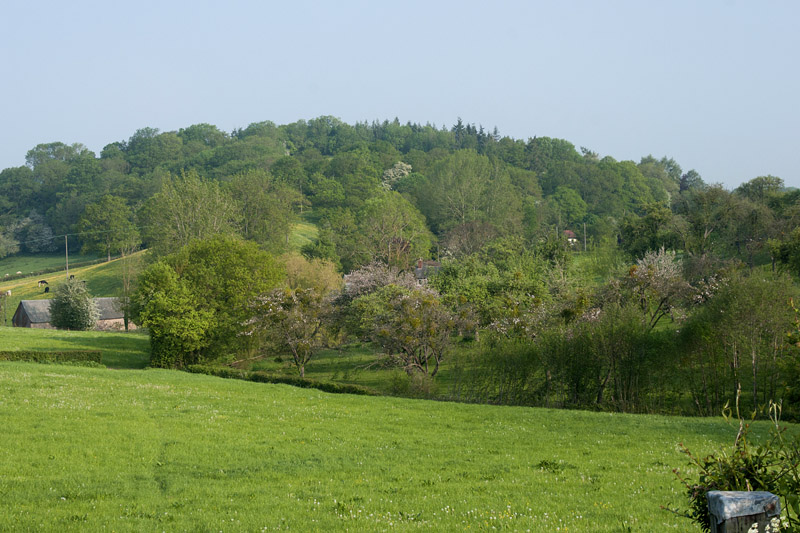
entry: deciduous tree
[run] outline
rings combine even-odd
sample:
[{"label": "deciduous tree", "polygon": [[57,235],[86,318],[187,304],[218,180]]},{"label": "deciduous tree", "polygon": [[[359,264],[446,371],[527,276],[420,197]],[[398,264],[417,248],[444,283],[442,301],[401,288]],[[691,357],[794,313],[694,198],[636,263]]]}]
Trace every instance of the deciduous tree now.
[{"label": "deciduous tree", "polygon": [[283,277],[282,269],[270,255],[258,249],[257,244],[229,236],[217,235],[209,239],[193,241],[177,253],[169,256],[151,266],[141,275],[134,299],[134,308],[139,320],[133,320],[151,329],[154,365],[179,367],[196,362],[231,359],[248,348],[251,339],[242,333],[246,330],[246,322],[251,318],[249,304],[251,300],[277,286]]},{"label": "deciduous tree", "polygon": [[255,316],[248,322],[251,328],[264,331],[279,349],[290,352],[293,362],[301,377],[304,377],[305,367],[324,344],[324,320],[327,304],[320,291],[314,288],[302,289],[304,288],[288,289],[275,290],[256,298],[253,307]]},{"label": "deciduous tree", "polygon": [[391,285],[360,299],[354,303],[361,311],[363,324],[370,329],[372,339],[381,346],[387,355],[410,375],[418,372],[435,376],[450,344],[456,324],[453,316],[435,293],[429,291],[409,290],[397,286]]},{"label": "deciduous tree", "polygon": [[96,250],[105,253],[109,262],[113,253],[117,253],[135,246],[139,243],[139,234],[132,221],[132,212],[123,199],[115,196],[106,195],[98,202],[87,206],[78,224],[77,229],[87,250]]},{"label": "deciduous tree", "polygon": [[194,239],[207,239],[219,234],[224,235],[234,235],[237,231],[240,219],[235,203],[229,195],[222,190],[217,183],[200,177],[195,171],[188,171],[176,177],[168,175],[163,182],[161,190],[147,202],[139,217],[143,224],[145,241],[155,256],[162,256],[177,251]]}]

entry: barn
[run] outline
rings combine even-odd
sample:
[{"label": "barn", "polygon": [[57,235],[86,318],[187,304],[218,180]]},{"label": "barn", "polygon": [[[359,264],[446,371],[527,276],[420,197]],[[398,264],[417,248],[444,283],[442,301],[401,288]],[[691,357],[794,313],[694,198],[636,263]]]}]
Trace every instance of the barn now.
[{"label": "barn", "polygon": [[[12,318],[12,326],[17,327],[22,327],[46,329],[53,329],[50,323],[50,299],[41,300],[21,300]],[[124,330],[124,315],[118,298],[109,297],[93,298],[99,314],[95,330]],[[135,325],[129,322],[129,329],[136,329]]]}]

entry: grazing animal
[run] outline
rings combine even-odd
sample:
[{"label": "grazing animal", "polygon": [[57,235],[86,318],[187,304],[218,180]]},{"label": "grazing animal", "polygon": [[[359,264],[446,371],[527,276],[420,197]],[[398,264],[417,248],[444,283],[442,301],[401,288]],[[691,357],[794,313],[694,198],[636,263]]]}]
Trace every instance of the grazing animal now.
[{"label": "grazing animal", "polygon": [[69,279],[72,280],[76,277],[74,275],[70,275]]},{"label": "grazing animal", "polygon": [[48,282],[45,280],[42,280],[38,281],[38,286],[41,287],[43,285],[48,285]]},{"label": "grazing animal", "polygon": [[49,286],[46,286],[44,290],[44,293],[49,293]]}]

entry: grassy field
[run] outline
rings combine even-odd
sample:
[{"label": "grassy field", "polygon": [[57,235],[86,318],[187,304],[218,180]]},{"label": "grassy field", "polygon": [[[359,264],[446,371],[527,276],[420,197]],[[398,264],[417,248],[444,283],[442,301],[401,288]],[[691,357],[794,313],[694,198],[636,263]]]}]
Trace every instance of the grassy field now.
[{"label": "grassy field", "polygon": [[4,362],[0,366],[0,450],[0,529],[67,531],[251,531],[281,529],[305,531],[465,530],[574,531],[692,531],[691,523],[660,509],[659,505],[683,505],[682,491],[671,470],[687,464],[676,443],[683,442],[699,453],[731,443],[734,431],[718,419],[695,419],[469,405],[391,398],[367,398],[158,370],[110,370]]},{"label": "grassy field", "polygon": [[[6,274],[13,275],[20,270],[23,273],[30,273],[65,266],[65,255],[62,249],[62,252],[30,255],[23,254],[6,257],[0,260],[0,280]],[[82,255],[76,255],[70,254],[70,262],[76,264],[84,262],[93,261],[101,257],[94,254]]]},{"label": "grassy field", "polygon": [[299,251],[302,247],[308,244],[312,244],[317,237],[318,229],[315,225],[307,221],[303,221],[292,225],[292,231],[289,240],[289,245],[291,249]]},{"label": "grassy field", "polygon": [[[6,316],[0,316],[0,325],[10,325],[11,317],[22,299],[45,299],[51,297],[51,293],[44,293],[44,288],[37,285],[39,280],[44,279],[50,283],[51,291],[56,284],[66,278],[66,272],[63,270],[46,274],[35,274],[15,280],[3,280],[3,273],[14,274],[18,271],[24,272],[34,272],[64,265],[64,254],[37,254],[35,255],[18,255],[0,259],[0,294],[11,289],[11,295],[7,300],[4,311]],[[95,297],[116,296],[120,293],[122,285],[121,260],[117,259],[108,262],[75,268],[70,268],[70,274],[81,280],[85,280],[90,294]],[[290,249],[299,250],[305,245],[313,243],[317,236],[318,230],[314,224],[305,220],[293,225],[289,241]],[[71,255],[71,262],[84,262],[97,259],[94,255]],[[142,256],[146,251],[137,253]]]},{"label": "grassy field", "polygon": [[[306,367],[305,376],[311,379],[362,385],[387,394],[403,396],[415,396],[422,391],[411,389],[412,385],[404,371],[397,368],[381,364],[378,349],[368,343],[356,343],[333,350],[324,350],[317,354]],[[434,381],[425,382],[427,394],[423,396],[436,398],[449,395],[453,384],[452,359],[445,359]],[[277,374],[294,376],[298,375],[296,367],[292,365],[290,355],[275,357],[267,357],[242,367],[252,370],[261,370]]]},{"label": "grassy field", "polygon": [[[74,275],[77,279],[86,281],[88,291],[94,297],[117,296],[121,290],[122,284],[121,265],[123,260],[118,259],[108,262],[77,268],[70,268],[70,274]],[[5,311],[6,317],[0,317],[0,325],[6,324],[10,325],[13,314],[22,299],[43,299],[50,298],[52,293],[44,293],[44,288],[38,286],[38,280],[43,279],[48,281],[52,291],[55,286],[66,278],[66,273],[62,271],[38,276],[33,276],[5,282],[0,282],[0,293],[11,289],[11,295],[8,299]]]},{"label": "grassy field", "polygon": [[149,338],[146,334],[134,333],[87,331],[72,331],[24,328],[0,327],[0,347],[5,350],[59,351],[64,350],[101,350],[103,364],[111,368],[141,369],[148,365],[150,353]]}]

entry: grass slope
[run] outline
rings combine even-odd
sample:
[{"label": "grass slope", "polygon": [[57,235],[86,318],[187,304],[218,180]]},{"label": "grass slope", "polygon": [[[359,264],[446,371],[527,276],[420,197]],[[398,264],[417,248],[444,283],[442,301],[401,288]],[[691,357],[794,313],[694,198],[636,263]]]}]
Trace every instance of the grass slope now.
[{"label": "grass slope", "polygon": [[103,364],[111,368],[141,369],[146,367],[149,361],[150,353],[149,337],[145,334],[130,332],[72,331],[24,328],[0,327],[0,347],[5,350],[63,351],[74,350],[101,350]]},{"label": "grass slope", "polygon": [[4,362],[0,366],[0,450],[0,529],[78,531],[249,531],[283,529],[306,531],[352,530],[357,531],[411,530],[634,531],[692,530],[690,523],[658,508],[682,503],[682,492],[670,469],[687,463],[675,444],[681,441],[700,453],[730,442],[733,431],[718,420],[642,416],[469,405],[385,398],[365,398],[158,370],[110,370]]},{"label": "grass slope", "polygon": [[[65,266],[65,255],[62,249],[62,252],[39,254],[20,254],[7,257],[0,259],[0,277],[4,277],[6,274],[13,275],[20,270],[23,273],[33,273],[39,271]],[[95,254],[87,255],[70,255],[70,262],[76,264],[101,258]]]},{"label": "grass slope", "polygon": [[[120,293],[122,285],[121,263],[122,259],[116,259],[112,261],[78,268],[70,268],[70,275],[74,275],[76,279],[86,281],[87,290],[94,297],[116,296]],[[38,286],[38,280],[43,279],[48,281],[52,291],[55,286],[66,279],[66,271],[62,271],[38,276],[33,276],[5,282],[0,282],[0,293],[11,289],[11,295],[8,299],[6,307],[6,317],[0,317],[0,325],[6,324],[10,325],[12,316],[21,300],[36,299],[47,299],[52,297],[52,292],[45,294],[43,288]]]},{"label": "grass slope", "polygon": [[306,220],[293,224],[291,233],[289,239],[289,247],[293,250],[299,251],[304,245],[312,244],[317,239],[318,229],[314,224]]}]

